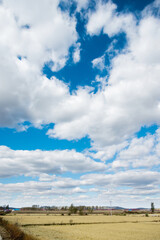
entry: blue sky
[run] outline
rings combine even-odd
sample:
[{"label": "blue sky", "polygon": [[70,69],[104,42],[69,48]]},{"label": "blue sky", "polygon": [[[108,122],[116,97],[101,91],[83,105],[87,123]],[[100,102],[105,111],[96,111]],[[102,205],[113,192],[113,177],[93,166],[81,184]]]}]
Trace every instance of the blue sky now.
[{"label": "blue sky", "polygon": [[160,1],[134,1],[126,0],[122,1],[78,0],[69,1],[29,0],[5,0],[0,3],[0,28],[1,32],[0,43],[0,87],[0,159],[1,163],[0,174],[0,205],[8,204],[15,207],[31,206],[35,204],[42,205],[55,205],[60,206],[73,204],[78,205],[109,205],[110,200],[115,205],[125,207],[150,207],[150,203],[154,202],[156,207],[160,207],[159,203],[160,197],[159,181],[160,173],[160,97],[159,93],[160,83],[160,49],[159,45],[160,37]]}]

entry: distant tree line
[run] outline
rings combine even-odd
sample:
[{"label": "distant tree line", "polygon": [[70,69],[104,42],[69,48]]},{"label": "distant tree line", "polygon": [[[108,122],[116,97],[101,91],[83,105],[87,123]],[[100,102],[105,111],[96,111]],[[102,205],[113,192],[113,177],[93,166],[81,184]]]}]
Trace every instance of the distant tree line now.
[{"label": "distant tree line", "polygon": [[89,212],[91,214],[93,211],[94,207],[79,206],[75,206],[72,204],[71,204],[68,210],[69,215],[74,214],[84,215],[85,213],[87,215]]}]

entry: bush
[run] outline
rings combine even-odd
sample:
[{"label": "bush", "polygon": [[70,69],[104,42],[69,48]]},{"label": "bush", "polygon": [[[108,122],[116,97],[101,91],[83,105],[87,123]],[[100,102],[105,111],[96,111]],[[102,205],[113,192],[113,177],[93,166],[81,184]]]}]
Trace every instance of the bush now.
[{"label": "bush", "polygon": [[11,239],[16,240],[35,240],[37,239],[21,231],[17,225],[12,224],[7,221],[2,219],[1,217],[0,219],[0,225],[4,227],[9,234],[11,238]]},{"label": "bush", "polygon": [[69,220],[70,225],[74,224],[73,223],[73,220],[71,220],[73,219]]},{"label": "bush", "polygon": [[2,216],[7,214],[4,212],[0,212],[0,216],[1,214]]}]

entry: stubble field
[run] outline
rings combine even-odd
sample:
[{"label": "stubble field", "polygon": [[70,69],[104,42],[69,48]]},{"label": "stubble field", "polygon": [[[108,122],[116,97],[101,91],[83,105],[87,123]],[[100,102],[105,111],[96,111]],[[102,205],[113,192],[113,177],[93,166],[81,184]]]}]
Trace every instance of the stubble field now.
[{"label": "stubble field", "polygon": [[57,215],[25,214],[21,215],[20,214],[16,215],[9,215],[3,218],[13,223],[17,223],[23,231],[37,237],[37,238],[45,240],[125,240],[160,240],[160,216],[149,215],[149,217],[145,217],[144,215],[116,216],[95,215],[83,216],[65,216]]}]

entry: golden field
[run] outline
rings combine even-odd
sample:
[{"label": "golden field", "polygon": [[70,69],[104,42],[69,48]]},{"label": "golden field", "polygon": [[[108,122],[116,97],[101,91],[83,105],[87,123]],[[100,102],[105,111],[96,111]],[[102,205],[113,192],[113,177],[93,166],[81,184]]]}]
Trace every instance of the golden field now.
[{"label": "golden field", "polygon": [[[25,214],[21,215],[20,214],[16,215],[8,215],[3,218],[9,221],[9,222],[16,223],[20,226],[23,231],[37,237],[37,238],[45,240],[125,240],[160,240],[160,216],[151,215],[150,214],[148,218],[143,215],[114,216],[97,215],[81,216],[65,216],[57,215]],[[54,224],[49,226],[43,226],[43,224]],[[77,225],[71,225],[75,223]],[[61,225],[55,225],[57,224],[63,224]],[[66,223],[67,225],[62,225]]]}]

